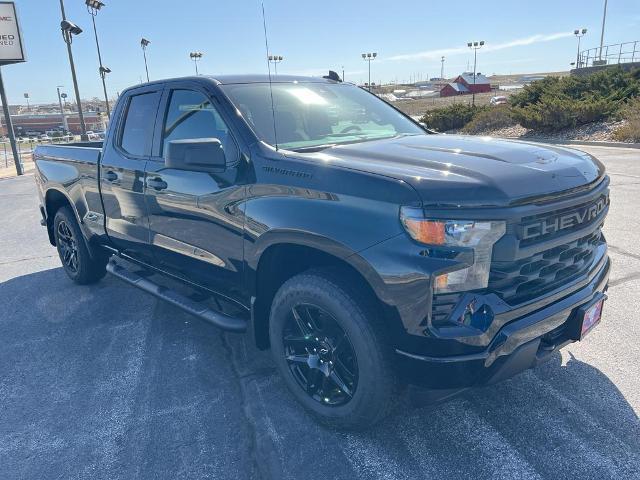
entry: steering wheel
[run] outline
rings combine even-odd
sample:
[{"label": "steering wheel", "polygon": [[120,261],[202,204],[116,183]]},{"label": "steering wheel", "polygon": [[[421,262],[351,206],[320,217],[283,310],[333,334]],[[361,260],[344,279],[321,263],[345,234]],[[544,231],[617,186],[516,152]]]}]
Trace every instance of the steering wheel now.
[{"label": "steering wheel", "polygon": [[342,134],[348,133],[352,131],[362,131],[361,127],[360,127],[357,125],[351,125],[347,127],[346,127],[342,130],[339,132]]}]

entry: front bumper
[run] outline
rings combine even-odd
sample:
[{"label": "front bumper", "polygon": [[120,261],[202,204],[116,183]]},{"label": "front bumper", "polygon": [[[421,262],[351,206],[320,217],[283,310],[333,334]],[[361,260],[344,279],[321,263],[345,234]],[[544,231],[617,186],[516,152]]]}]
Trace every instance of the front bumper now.
[{"label": "front bumper", "polygon": [[609,256],[603,258],[599,268],[593,272],[588,283],[568,295],[541,308],[514,319],[503,326],[496,334],[484,350],[468,354],[445,356],[430,356],[417,354],[398,349],[396,351],[398,372],[411,383],[431,388],[444,389],[457,389],[490,384],[506,379],[543,361],[567,344],[576,341],[574,333],[577,311],[582,306],[594,301],[607,290],[610,266]]}]

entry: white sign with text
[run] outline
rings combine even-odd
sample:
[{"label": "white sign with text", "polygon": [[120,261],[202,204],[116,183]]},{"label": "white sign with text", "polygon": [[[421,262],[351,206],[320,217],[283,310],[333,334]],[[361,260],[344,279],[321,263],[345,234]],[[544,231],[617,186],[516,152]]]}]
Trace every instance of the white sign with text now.
[{"label": "white sign with text", "polygon": [[24,61],[24,54],[18,21],[16,14],[15,6],[14,2],[0,2],[0,65],[4,64]]}]

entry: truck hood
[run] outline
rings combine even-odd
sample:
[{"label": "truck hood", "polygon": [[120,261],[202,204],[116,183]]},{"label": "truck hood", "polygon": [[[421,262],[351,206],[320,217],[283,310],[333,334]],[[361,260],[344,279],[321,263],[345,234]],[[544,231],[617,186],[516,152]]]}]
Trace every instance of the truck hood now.
[{"label": "truck hood", "polygon": [[309,155],[344,167],[383,175],[402,180],[412,185],[422,198],[425,205],[463,205],[502,206],[517,203],[529,198],[546,196],[582,187],[593,182],[604,174],[604,167],[598,160],[586,153],[568,148],[495,138],[437,134],[408,136],[382,140],[337,146]]}]

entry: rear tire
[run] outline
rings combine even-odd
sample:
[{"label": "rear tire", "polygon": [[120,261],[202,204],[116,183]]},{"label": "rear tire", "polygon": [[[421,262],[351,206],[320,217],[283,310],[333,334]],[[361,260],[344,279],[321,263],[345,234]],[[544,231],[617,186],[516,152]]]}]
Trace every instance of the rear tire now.
[{"label": "rear tire", "polygon": [[98,281],[106,275],[107,254],[96,254],[92,256],[89,251],[75,216],[70,207],[62,207],[55,214],[53,225],[56,247],[64,269],[71,280],[78,284],[90,284]]},{"label": "rear tire", "polygon": [[382,340],[386,337],[376,315],[374,301],[347,284],[337,270],[328,269],[309,271],[295,276],[283,284],[274,297],[270,318],[270,341],[274,360],[288,387],[298,401],[322,423],[344,429],[361,429],[369,427],[383,419],[392,410],[400,385],[391,367],[391,348]]}]

